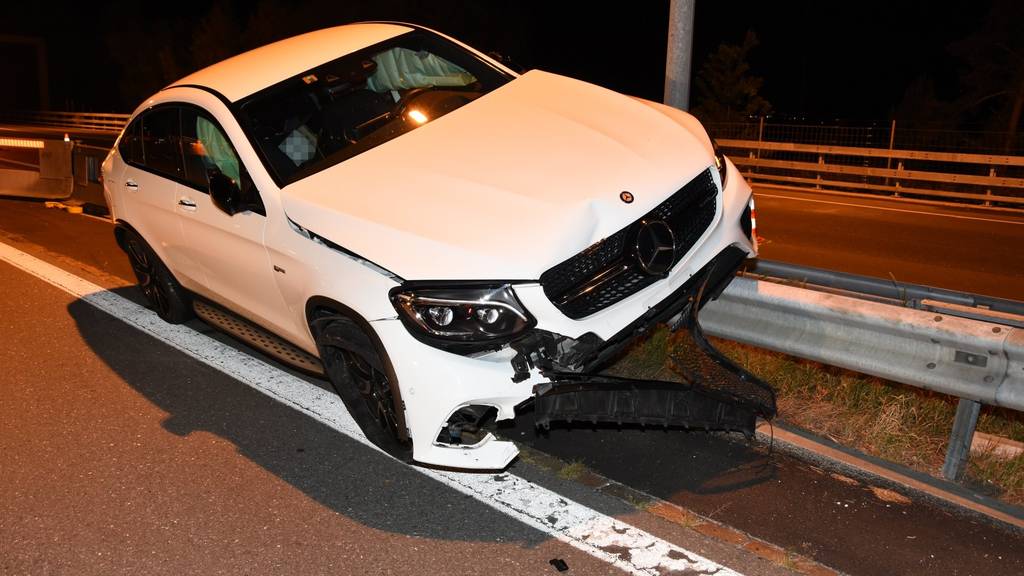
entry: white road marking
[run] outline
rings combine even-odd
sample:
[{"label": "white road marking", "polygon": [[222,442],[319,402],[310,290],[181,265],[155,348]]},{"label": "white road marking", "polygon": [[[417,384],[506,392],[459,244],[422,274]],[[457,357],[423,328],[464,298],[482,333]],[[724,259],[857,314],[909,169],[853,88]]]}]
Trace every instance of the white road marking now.
[{"label": "white road marking", "polygon": [[[652,575],[675,572],[740,576],[737,572],[630,525],[596,511],[510,473],[465,473],[433,470],[412,466],[411,468],[588,554],[635,575]],[[82,300],[169,345],[286,405],[376,450],[364,436],[336,395],[184,326],[166,324],[153,312],[99,286],[5,244],[0,242],[0,259]]]},{"label": "white road marking", "polygon": [[1019,225],[1024,225],[1024,221],[1018,221],[994,219],[941,213],[875,206],[861,204],[795,197],[758,193],[754,192],[756,197],[772,198],[837,205],[842,206],[897,212],[926,215],[949,218]]}]

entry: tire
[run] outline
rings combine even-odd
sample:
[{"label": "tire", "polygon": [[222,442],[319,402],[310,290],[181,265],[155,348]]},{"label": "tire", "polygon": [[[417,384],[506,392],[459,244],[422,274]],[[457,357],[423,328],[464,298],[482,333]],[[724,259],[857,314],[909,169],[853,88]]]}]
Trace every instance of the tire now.
[{"label": "tire", "polygon": [[139,287],[148,302],[161,319],[172,324],[180,324],[194,317],[190,294],[178,282],[146,242],[134,230],[127,230],[124,235],[123,246],[138,282]]},{"label": "tire", "polygon": [[358,426],[372,443],[384,451],[402,461],[411,462],[412,443],[400,437],[399,428],[404,419],[399,417],[399,409],[396,405],[392,383],[381,359],[367,335],[351,320],[343,316],[329,316],[315,320],[312,327],[325,371],[334,388]]}]

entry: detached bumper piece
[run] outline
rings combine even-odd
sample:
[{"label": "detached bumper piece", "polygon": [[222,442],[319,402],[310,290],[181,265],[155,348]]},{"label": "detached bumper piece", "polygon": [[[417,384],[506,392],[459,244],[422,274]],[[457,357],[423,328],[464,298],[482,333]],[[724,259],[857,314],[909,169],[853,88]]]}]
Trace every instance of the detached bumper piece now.
[{"label": "detached bumper piece", "polygon": [[775,393],[769,385],[732,362],[712,346],[703,335],[697,319],[698,306],[691,304],[679,319],[685,331],[674,338],[679,348],[669,359],[670,368],[681,376],[683,382],[626,379],[607,375],[564,372],[544,372],[551,382],[534,386],[536,422],[539,427],[549,428],[552,421],[629,424],[740,432],[749,438],[753,436],[757,417],[772,419],[776,413]]},{"label": "detached bumper piece", "polygon": [[739,404],[723,400],[697,386],[675,382],[644,380],[634,380],[600,375],[558,374],[558,380],[534,387],[537,427],[549,428],[552,421],[627,424],[741,432],[749,438],[753,435],[757,413]]},{"label": "detached bumper piece", "polygon": [[687,315],[686,330],[675,338],[676,350],[669,358],[669,367],[690,384],[696,387],[708,396],[749,414],[749,429],[737,429],[749,436],[753,434],[754,420],[757,416],[770,421],[776,414],[776,400],[774,390],[764,381],[732,362],[707,341],[694,313]]}]

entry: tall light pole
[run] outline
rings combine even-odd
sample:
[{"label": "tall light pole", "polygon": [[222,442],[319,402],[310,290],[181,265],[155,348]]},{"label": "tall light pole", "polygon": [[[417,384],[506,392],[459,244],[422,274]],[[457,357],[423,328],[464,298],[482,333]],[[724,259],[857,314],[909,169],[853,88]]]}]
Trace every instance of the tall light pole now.
[{"label": "tall light pole", "polygon": [[665,81],[664,103],[683,110],[689,109],[690,85],[692,62],[692,46],[695,5],[695,0],[671,0],[669,23]]}]

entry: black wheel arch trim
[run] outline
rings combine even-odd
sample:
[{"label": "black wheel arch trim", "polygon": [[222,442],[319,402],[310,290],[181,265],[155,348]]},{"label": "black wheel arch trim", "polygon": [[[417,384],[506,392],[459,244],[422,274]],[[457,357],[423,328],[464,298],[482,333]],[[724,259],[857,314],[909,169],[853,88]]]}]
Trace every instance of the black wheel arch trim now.
[{"label": "black wheel arch trim", "polygon": [[[305,308],[305,314],[307,325],[315,341],[317,337],[312,324],[319,310],[329,310],[352,321],[369,341],[381,362],[383,370],[388,378],[393,398],[396,404],[398,423],[398,434],[401,441],[410,441],[405,416],[405,406],[395,370],[386,349],[376,331],[364,317],[349,307],[335,300],[321,296],[313,296],[307,302]],[[353,342],[353,348],[358,348],[359,342]]]},{"label": "black wheel arch trim", "polygon": [[[124,237],[127,232],[133,233],[139,237],[160,261],[163,265],[167,272],[180,287],[181,284],[174,272],[162,259],[158,253],[152,248],[152,244],[147,240],[143,234],[126,221],[119,219],[115,223],[114,232],[115,240],[119,248],[127,254],[127,247],[125,244]],[[187,288],[181,287],[190,293]]]},{"label": "black wheel arch trim", "polygon": [[136,229],[125,221],[117,218],[114,228],[114,235],[116,243],[121,250],[127,252],[127,247],[124,241],[124,236],[126,232],[130,231],[141,236]]}]

